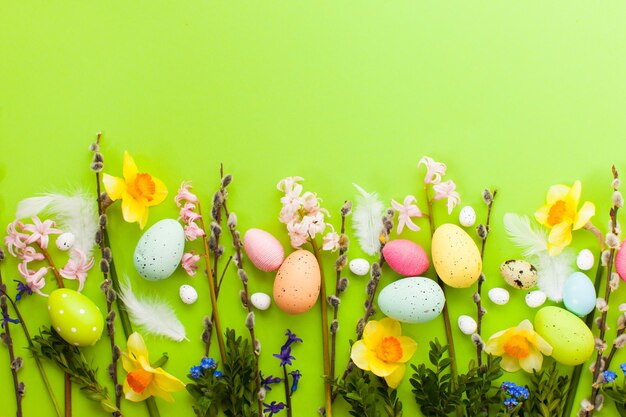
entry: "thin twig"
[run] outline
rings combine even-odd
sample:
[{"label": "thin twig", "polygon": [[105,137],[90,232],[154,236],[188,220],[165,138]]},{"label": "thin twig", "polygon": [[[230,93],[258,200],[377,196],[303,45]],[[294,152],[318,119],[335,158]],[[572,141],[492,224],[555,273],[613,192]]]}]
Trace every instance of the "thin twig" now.
[{"label": "thin twig", "polygon": [[285,393],[286,403],[286,407],[287,415],[288,417],[292,417],[292,413],[291,394],[289,386],[288,372],[287,371],[286,365],[282,365],[283,370],[283,374],[284,376],[283,380]]},{"label": "thin twig", "polygon": [[14,387],[16,402],[16,417],[22,417],[23,382],[21,385],[18,378],[18,362],[15,355],[13,341],[10,331],[10,327],[11,323],[7,321],[4,321],[4,317],[9,318],[7,302],[6,303],[7,298],[5,290],[6,286],[3,284],[1,269],[0,272],[0,288],[3,293],[0,297],[0,307],[3,317],[3,324],[5,335],[4,341],[7,346],[9,354],[9,360],[12,376]]}]

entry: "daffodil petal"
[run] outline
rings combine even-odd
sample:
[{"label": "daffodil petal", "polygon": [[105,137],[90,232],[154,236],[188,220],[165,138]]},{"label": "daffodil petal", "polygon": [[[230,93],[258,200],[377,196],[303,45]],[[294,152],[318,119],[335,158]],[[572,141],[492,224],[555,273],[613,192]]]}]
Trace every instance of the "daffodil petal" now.
[{"label": "daffodil petal", "polygon": [[528,356],[519,359],[519,365],[525,372],[532,373],[534,369],[538,371],[540,370],[542,366],[543,358],[542,354],[534,347],[530,347],[530,350]]},{"label": "daffodil petal", "polygon": [[397,337],[401,336],[401,327],[400,323],[396,320],[392,319],[388,317],[386,317],[379,321],[379,322],[384,329],[384,337],[392,336]]},{"label": "daffodil petal", "polygon": [[154,374],[154,381],[159,387],[161,389],[168,392],[176,392],[181,391],[185,388],[185,384],[181,381],[172,375],[166,372],[160,368],[156,368]]},{"label": "daffodil petal", "polygon": [[549,206],[555,203],[556,201],[564,199],[570,191],[570,187],[560,184],[554,185],[549,188],[546,200],[548,205]]},{"label": "daffodil petal", "polygon": [[125,398],[130,401],[135,402],[140,402],[146,399],[152,395],[148,387],[141,393],[136,392],[130,387],[128,383],[125,378],[123,385],[123,390],[125,394]]},{"label": "daffodil petal", "polygon": [[161,398],[168,402],[172,403],[174,402],[174,398],[173,397],[168,391],[164,390],[157,385],[156,384],[152,384],[145,390],[149,390],[151,395]]},{"label": "daffodil petal", "polygon": [[144,206],[143,212],[141,216],[138,220],[139,225],[140,229],[143,229],[145,226],[147,222],[149,214],[149,210],[145,207]]},{"label": "daffodil petal", "polygon": [[394,389],[398,387],[403,378],[405,373],[406,367],[404,364],[400,364],[396,369],[396,370],[384,378],[386,382],[389,387]]},{"label": "daffodil petal", "polygon": [[126,352],[122,352],[121,355],[123,368],[126,372],[130,372],[140,367],[141,367],[140,363],[136,360],[130,357]]},{"label": "daffodil petal", "polygon": [[374,354],[369,356],[369,366],[371,371],[376,375],[381,377],[385,377],[389,375],[396,370],[397,366],[404,365],[402,364],[387,362],[385,362],[380,359]]},{"label": "daffodil petal", "polygon": [[569,191],[566,198],[566,199],[570,201],[575,209],[578,205],[580,199],[581,193],[581,184],[579,180],[577,180],[572,186]]},{"label": "daffodil petal", "polygon": [[128,353],[134,356],[138,361],[142,358],[148,358],[148,351],[143,338],[140,333],[134,332],[129,337],[127,343],[127,349]]},{"label": "daffodil petal", "polygon": [[555,256],[561,253],[564,248],[568,246],[571,242],[572,238],[571,229],[571,224],[567,222],[563,222],[554,226],[551,230],[548,238],[549,248],[549,253],[551,256]]},{"label": "daffodil petal", "polygon": [[517,327],[517,329],[522,331],[533,332],[534,334],[533,326],[531,322],[527,319],[524,319]]},{"label": "daffodil petal", "polygon": [[414,354],[417,348],[417,344],[414,340],[409,337],[405,336],[399,336],[398,339],[402,348],[402,357],[398,362],[404,363],[410,360]]},{"label": "daffodil petal", "polygon": [[145,211],[148,211],[147,207],[143,205],[133,198],[130,194],[126,193],[122,201],[122,211],[123,217],[126,222],[132,223],[137,222],[145,215]]},{"label": "daffodil petal", "polygon": [[515,372],[519,370],[520,369],[519,360],[515,358],[508,355],[504,355],[503,354],[502,359],[500,364],[502,369],[508,372]]},{"label": "daffodil petal", "polygon": [[370,352],[363,340],[359,340],[353,344],[351,351],[351,358],[354,363],[359,368],[366,371],[370,370],[369,363]]},{"label": "daffodil petal", "polygon": [[543,355],[549,356],[552,355],[553,349],[553,348],[546,340],[542,338],[539,334],[535,333],[532,338],[530,338],[531,341]]},{"label": "daffodil petal", "polygon": [[573,230],[577,230],[585,226],[589,221],[595,214],[595,206],[592,202],[586,201],[581,208],[577,214],[573,226]]},{"label": "daffodil petal", "polygon": [[386,336],[384,327],[381,322],[374,320],[370,320],[366,325],[364,329],[363,336],[363,341],[368,347],[372,348],[378,346],[382,342],[382,338]]},{"label": "daffodil petal", "polygon": [[505,333],[511,329],[507,329],[498,332],[491,336],[486,343],[484,348],[485,352],[493,355],[500,356],[504,353],[503,346],[504,337]]},{"label": "daffodil petal", "polygon": [[125,194],[126,190],[126,184],[123,179],[104,173],[103,176],[103,182],[105,190],[111,200],[115,201],[121,198]]},{"label": "daffodil petal", "polygon": [[167,196],[168,192],[167,188],[164,183],[160,180],[156,178],[152,177],[152,181],[154,182],[155,186],[155,192],[153,196],[153,200],[146,203],[147,206],[154,206],[159,204],[163,202]]},{"label": "daffodil petal", "polygon": [[549,216],[550,206],[548,205],[542,207],[534,213],[535,218],[540,224],[544,225],[548,225],[548,221],[547,221]]},{"label": "daffodil petal", "polygon": [[126,181],[131,180],[135,178],[138,172],[138,170],[133,158],[126,150],[123,158],[123,176]]}]

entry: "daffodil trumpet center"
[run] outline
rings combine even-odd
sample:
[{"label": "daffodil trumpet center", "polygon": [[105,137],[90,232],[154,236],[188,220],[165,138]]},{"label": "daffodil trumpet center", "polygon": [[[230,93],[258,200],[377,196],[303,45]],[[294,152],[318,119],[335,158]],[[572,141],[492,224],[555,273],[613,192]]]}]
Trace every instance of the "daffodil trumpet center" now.
[{"label": "daffodil trumpet center", "polygon": [[402,347],[398,338],[391,336],[389,337],[384,337],[379,345],[376,349],[376,354],[379,359],[385,362],[398,362],[402,357],[403,352]]},{"label": "daffodil trumpet center", "polygon": [[156,185],[152,178],[150,174],[144,173],[138,173],[133,179],[127,182],[127,190],[130,195],[137,200],[143,199],[149,202],[154,199],[154,195],[156,191]]},{"label": "daffodil trumpet center", "polygon": [[548,215],[547,222],[550,226],[554,226],[564,221],[565,218],[573,218],[574,216],[568,208],[568,206],[566,202],[562,200],[558,200],[550,207]]},{"label": "daffodil trumpet center", "polygon": [[133,391],[141,394],[149,386],[153,379],[153,374],[141,368],[132,371],[127,374],[127,380],[128,384]]},{"label": "daffodil trumpet center", "polygon": [[508,355],[519,359],[524,358],[528,356],[530,352],[530,346],[528,341],[524,336],[516,335],[509,338],[504,344],[503,349]]}]

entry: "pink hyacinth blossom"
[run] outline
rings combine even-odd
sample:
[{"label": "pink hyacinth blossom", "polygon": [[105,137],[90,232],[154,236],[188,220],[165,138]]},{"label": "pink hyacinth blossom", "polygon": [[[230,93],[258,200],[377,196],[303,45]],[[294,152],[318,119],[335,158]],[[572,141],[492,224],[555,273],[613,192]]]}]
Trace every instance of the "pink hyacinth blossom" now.
[{"label": "pink hyacinth blossom", "polygon": [[192,187],[190,182],[183,182],[179,188],[177,194],[174,198],[174,200],[178,207],[181,207],[183,202],[197,203],[199,201],[197,196],[190,191]]},{"label": "pink hyacinth blossom", "polygon": [[200,254],[195,254],[193,250],[183,254],[181,261],[181,266],[186,272],[189,276],[195,276],[198,268],[198,263],[200,259]]},{"label": "pink hyacinth blossom", "polygon": [[61,234],[63,230],[56,229],[54,221],[47,219],[42,222],[37,215],[32,218],[33,224],[26,224],[23,229],[31,233],[31,235],[27,238],[25,243],[30,244],[36,242],[40,245],[42,249],[47,249],[49,242],[49,234]]},{"label": "pink hyacinth blossom", "polygon": [[21,232],[24,225],[18,220],[16,219],[8,225],[6,230],[8,235],[4,237],[4,242],[7,247],[9,252],[12,256],[16,257],[20,256],[20,251],[25,249],[27,245],[26,240],[30,236]]},{"label": "pink hyacinth blossom", "polygon": [[422,217],[423,215],[421,211],[416,204],[417,200],[413,195],[407,195],[404,200],[403,204],[400,203],[394,200],[391,201],[392,206],[398,213],[398,221],[397,234],[400,234],[405,226],[413,231],[418,231],[421,229],[410,219],[414,217]]},{"label": "pink hyacinth blossom", "polygon": [[88,271],[94,266],[94,259],[87,261],[86,255],[81,249],[73,249],[72,254],[65,267],[59,270],[59,272],[65,279],[76,279],[79,283],[78,292],[81,292],[88,275]]},{"label": "pink hyacinth blossom", "polygon": [[308,234],[313,240],[317,234],[323,233],[326,227],[324,215],[321,211],[315,214],[311,215],[304,216],[303,220],[308,226]]},{"label": "pink hyacinth blossom", "polygon": [[460,201],[460,197],[459,193],[455,191],[457,185],[451,180],[435,185],[433,187],[435,193],[433,200],[439,200],[447,198],[447,202],[448,214],[452,214],[451,213],[453,209]]},{"label": "pink hyacinth blossom", "polygon": [[205,234],[204,230],[199,227],[195,222],[192,222],[185,226],[184,227],[184,233],[186,240],[191,241],[193,241],[200,237],[205,236]]},{"label": "pink hyacinth blossom", "polygon": [[196,207],[193,203],[187,201],[181,209],[179,213],[181,218],[184,222],[188,224],[195,221],[199,220],[202,216],[195,211]]},{"label": "pink hyacinth blossom", "polygon": [[289,235],[292,247],[299,249],[303,244],[307,243],[308,239],[308,226],[306,223],[295,221],[293,221],[287,224],[288,235]]},{"label": "pink hyacinth blossom", "polygon": [[339,241],[340,237],[338,233],[334,231],[333,231],[326,234],[323,239],[323,244],[322,249],[328,251],[334,252],[339,249]]},{"label": "pink hyacinth blossom", "polygon": [[28,262],[23,262],[18,265],[18,272],[25,278],[27,286],[34,292],[40,295],[47,296],[40,291],[46,284],[45,278],[44,278],[48,271],[49,267],[42,267],[36,272],[32,270],[28,269]]},{"label": "pink hyacinth blossom", "polygon": [[294,194],[299,196],[302,190],[302,185],[298,183],[304,179],[298,176],[293,177],[288,177],[281,180],[277,185],[278,190],[290,195],[294,195]]},{"label": "pink hyacinth blossom", "polygon": [[45,259],[43,254],[36,251],[33,247],[29,246],[25,247],[22,251],[18,253],[19,257],[25,262],[40,261],[44,259]]},{"label": "pink hyacinth blossom", "polygon": [[422,157],[418,164],[418,169],[421,165],[425,165],[427,170],[424,180],[424,184],[439,184],[443,175],[445,175],[446,169],[446,165],[443,163],[434,161],[433,159],[427,156]]}]

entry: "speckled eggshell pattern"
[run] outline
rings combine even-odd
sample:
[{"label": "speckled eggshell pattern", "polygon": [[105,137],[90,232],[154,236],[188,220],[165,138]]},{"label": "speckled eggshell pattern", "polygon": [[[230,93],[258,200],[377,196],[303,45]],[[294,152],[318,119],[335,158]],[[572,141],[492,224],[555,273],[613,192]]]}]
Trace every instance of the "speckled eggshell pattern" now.
[{"label": "speckled eggshell pattern", "polygon": [[594,338],[592,333],[582,320],[566,310],[558,307],[548,306],[540,309],[537,313],[534,320],[534,329],[541,336],[553,347],[552,357],[558,362],[565,365],[572,366],[584,363],[592,354],[594,350]]},{"label": "speckled eggshell pattern", "polygon": [[528,262],[523,260],[509,260],[502,263],[500,267],[500,273],[507,284],[516,289],[529,289],[535,286],[538,280],[538,272],[534,266]]},{"label": "speckled eggshell pattern", "polygon": [[429,261],[428,256],[422,247],[418,244],[412,241],[403,239],[398,239],[387,242],[383,248],[383,255],[386,261],[392,270],[403,276],[415,276],[420,275],[427,271],[429,266]]},{"label": "speckled eggshell pattern", "polygon": [[142,236],[137,244],[134,254],[134,265],[138,273],[144,278],[148,280],[155,281],[165,279],[172,275],[180,263],[184,249],[184,231],[182,227],[176,220],[170,219],[165,219],[158,222],[148,229]]},{"label": "speckled eggshell pattern", "polygon": [[254,228],[246,231],[244,238],[244,248],[248,257],[255,266],[259,269],[266,272],[276,271],[284,261],[284,250],[280,242],[270,233],[260,229]]},{"label": "speckled eggshell pattern", "polygon": [[620,249],[617,250],[615,257],[615,269],[617,273],[618,273],[622,280],[626,281],[626,239],[621,244]]},{"label": "speckled eggshell pattern", "polygon": [[289,314],[301,314],[311,309],[315,304],[319,295],[321,281],[321,277],[319,265],[315,257],[311,252],[304,250],[296,250],[287,257],[278,270],[274,283],[273,292],[274,303],[283,311]]},{"label": "speckled eggshell pattern", "polygon": [[431,321],[441,314],[445,303],[445,297],[443,292],[439,285],[432,279],[421,277],[410,277],[398,280],[388,285],[382,289],[378,297],[378,304],[381,311],[387,316],[406,323],[421,323]]},{"label": "speckled eggshell pattern", "polygon": [[95,344],[101,337],[104,325],[103,317],[99,309],[90,299],[74,290],[64,288],[53,291],[48,298],[48,312],[52,326],[63,339],[70,344],[76,346],[90,346]]},{"label": "speckled eggshell pattern", "polygon": [[433,264],[438,275],[447,285],[457,288],[467,288],[476,282],[482,270],[482,262],[478,248],[472,238],[462,229],[458,226],[453,224],[443,224],[436,229],[432,239],[432,256]]}]

